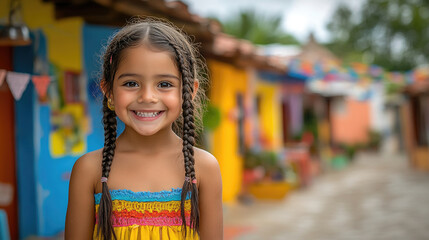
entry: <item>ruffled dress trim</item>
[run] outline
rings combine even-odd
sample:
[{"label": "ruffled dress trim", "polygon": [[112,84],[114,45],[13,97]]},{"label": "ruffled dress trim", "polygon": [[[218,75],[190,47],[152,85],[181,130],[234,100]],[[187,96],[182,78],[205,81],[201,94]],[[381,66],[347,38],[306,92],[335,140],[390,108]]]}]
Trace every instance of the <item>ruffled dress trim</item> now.
[{"label": "ruffled dress trim", "polygon": [[[115,200],[121,200],[137,202],[154,202],[156,201],[161,202],[176,201],[180,201],[181,197],[182,189],[180,188],[173,188],[170,190],[165,190],[157,192],[153,192],[145,191],[136,192],[126,189],[110,190],[111,197],[112,201]],[[94,194],[95,204],[99,204],[101,199],[102,193]],[[190,199],[190,192],[185,199]]]},{"label": "ruffled dress trim", "polygon": [[[180,212],[181,188],[173,188],[169,191],[167,190],[156,192],[151,192],[147,191],[137,192],[125,189],[110,190],[112,201],[112,223],[114,231],[118,239],[153,239],[157,240],[174,239],[183,239],[182,221]],[[185,200],[185,217],[187,224],[186,231],[187,239],[199,239],[198,235],[194,235],[189,226],[191,206],[190,197],[190,192]],[[101,197],[101,193],[94,194],[95,204],[95,216],[94,239],[101,239],[101,236],[97,236],[98,218],[98,210]]]}]

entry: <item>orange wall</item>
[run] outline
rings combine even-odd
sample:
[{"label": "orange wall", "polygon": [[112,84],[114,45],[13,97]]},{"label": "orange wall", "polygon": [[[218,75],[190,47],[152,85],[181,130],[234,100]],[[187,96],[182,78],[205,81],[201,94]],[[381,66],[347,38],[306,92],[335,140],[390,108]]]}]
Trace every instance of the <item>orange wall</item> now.
[{"label": "orange wall", "polygon": [[332,133],[334,142],[339,143],[346,143],[350,144],[359,143],[366,143],[368,140],[368,132],[370,128],[370,103],[367,101],[359,101],[348,98],[344,99],[334,101],[344,101],[342,107],[335,107],[336,103],[333,103],[331,114],[332,126]]}]

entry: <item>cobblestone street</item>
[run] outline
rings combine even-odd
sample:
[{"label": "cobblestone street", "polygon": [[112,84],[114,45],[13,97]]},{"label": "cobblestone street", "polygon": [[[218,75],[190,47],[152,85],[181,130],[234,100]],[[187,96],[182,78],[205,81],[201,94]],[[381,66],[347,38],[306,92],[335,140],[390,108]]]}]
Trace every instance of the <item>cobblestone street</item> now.
[{"label": "cobblestone street", "polygon": [[314,180],[309,188],[294,191],[281,202],[258,202],[248,205],[226,205],[224,217],[225,221],[225,239],[250,240],[256,239],[319,240],[355,240],[388,240],[429,240],[429,173],[418,172],[410,168],[404,156],[382,156],[372,153],[362,153],[356,157],[355,161],[344,169],[323,174]]}]

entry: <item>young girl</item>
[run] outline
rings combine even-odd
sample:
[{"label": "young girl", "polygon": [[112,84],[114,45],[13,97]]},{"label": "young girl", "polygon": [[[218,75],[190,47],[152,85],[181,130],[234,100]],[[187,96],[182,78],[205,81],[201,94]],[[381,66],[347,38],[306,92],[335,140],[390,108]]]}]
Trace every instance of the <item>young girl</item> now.
[{"label": "young girl", "polygon": [[[223,235],[221,179],[219,167],[216,159],[209,153],[193,146],[197,126],[194,121],[201,112],[201,100],[204,94],[198,91],[202,78],[197,75],[200,71],[196,57],[196,53],[184,34],[169,24],[152,20],[147,20],[126,26],[116,34],[108,46],[103,58],[103,75],[100,84],[104,96],[103,103],[103,121],[105,132],[104,148],[85,154],[75,162],[71,175],[65,233],[66,239],[203,239],[222,239]],[[116,116],[125,123],[125,130],[116,139]]]}]

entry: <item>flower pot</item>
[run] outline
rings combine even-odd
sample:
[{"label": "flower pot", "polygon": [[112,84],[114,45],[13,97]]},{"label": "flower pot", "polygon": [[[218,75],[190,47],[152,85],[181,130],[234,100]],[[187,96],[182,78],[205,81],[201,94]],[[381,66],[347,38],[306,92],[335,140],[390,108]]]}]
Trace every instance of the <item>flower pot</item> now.
[{"label": "flower pot", "polygon": [[263,182],[259,183],[255,183],[251,185],[250,184],[249,191],[255,198],[263,200],[280,200],[284,198],[292,188],[292,187],[289,183],[285,182]]}]

